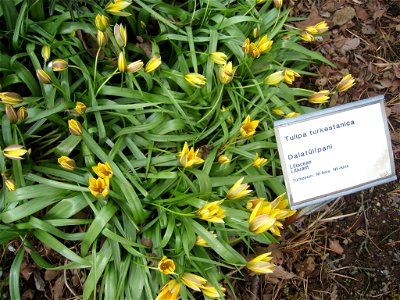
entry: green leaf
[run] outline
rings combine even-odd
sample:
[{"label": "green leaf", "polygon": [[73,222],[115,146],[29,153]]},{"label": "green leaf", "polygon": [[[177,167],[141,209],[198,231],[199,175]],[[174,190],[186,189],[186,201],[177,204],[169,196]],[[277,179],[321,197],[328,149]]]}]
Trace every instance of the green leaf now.
[{"label": "green leaf", "polygon": [[92,222],[91,225],[85,234],[81,246],[81,251],[82,257],[86,255],[91,245],[101,232],[108,222],[114,215],[118,209],[118,207],[110,202],[107,202],[107,205],[102,208],[99,213]]}]

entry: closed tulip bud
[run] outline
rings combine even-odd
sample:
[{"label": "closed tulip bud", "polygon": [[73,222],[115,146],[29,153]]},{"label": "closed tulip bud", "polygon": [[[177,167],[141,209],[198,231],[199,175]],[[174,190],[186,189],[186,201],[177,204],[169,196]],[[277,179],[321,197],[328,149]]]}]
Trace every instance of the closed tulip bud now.
[{"label": "closed tulip bud", "polygon": [[228,164],[232,161],[231,160],[227,155],[222,155],[218,157],[218,163],[222,165],[227,164]]},{"label": "closed tulip bud", "polygon": [[6,179],[5,181],[5,185],[10,192],[14,191],[16,190],[16,186],[15,182],[11,179]]},{"label": "closed tulip bud", "polygon": [[39,69],[37,70],[36,71],[36,75],[40,83],[41,82],[43,84],[51,84],[51,82],[52,82],[50,77],[43,69]]},{"label": "closed tulip bud", "polygon": [[6,104],[15,105],[19,104],[23,102],[23,98],[17,93],[13,92],[3,92],[1,93],[0,94],[0,99],[1,103]]},{"label": "closed tulip bud", "polygon": [[298,116],[302,115],[301,114],[297,112],[290,112],[292,113],[288,113],[285,117],[286,118],[290,118]]},{"label": "closed tulip bud", "polygon": [[49,60],[51,51],[50,50],[50,46],[48,45],[44,45],[41,50],[41,55],[45,62],[47,62]]},{"label": "closed tulip bud", "polygon": [[122,52],[120,52],[118,59],[118,70],[122,73],[126,72],[127,68],[127,64],[124,53]]},{"label": "closed tulip bud", "polygon": [[5,109],[6,114],[7,118],[11,124],[13,124],[17,123],[18,119],[17,113],[14,108],[10,104],[6,104]]},{"label": "closed tulip bud", "polygon": [[137,60],[137,61],[130,63],[127,67],[127,72],[131,73],[135,73],[139,71],[139,70],[143,68],[144,64],[142,60]]},{"label": "closed tulip bud", "polygon": [[79,121],[77,121],[73,119],[69,120],[68,119],[68,124],[69,130],[72,135],[79,136],[82,134],[82,127]]},{"label": "closed tulip bud", "polygon": [[3,151],[3,153],[5,157],[13,160],[20,160],[24,159],[21,157],[26,154],[28,152],[23,146],[19,145],[9,145],[11,146],[7,146]]},{"label": "closed tulip bud", "polygon": [[250,39],[248,38],[247,37],[242,45],[242,51],[245,53],[249,53],[250,47]]},{"label": "closed tulip bud", "polygon": [[51,66],[52,70],[56,72],[63,71],[67,69],[68,67],[68,62],[62,59],[57,59],[53,61],[52,60]]},{"label": "closed tulip bud", "polygon": [[262,4],[266,2],[266,0],[256,0],[256,4],[258,5]]},{"label": "closed tulip bud", "polygon": [[204,288],[204,286],[207,282],[208,281],[204,278],[200,276],[190,273],[185,272],[181,277],[181,281],[188,287],[196,291],[201,291],[201,288]]},{"label": "closed tulip bud", "polygon": [[[218,292],[217,288],[216,288],[209,283],[207,282],[201,289],[202,293],[210,298],[215,299],[220,299],[220,295]],[[226,295],[224,294],[226,290],[224,287],[220,286],[219,285],[219,289],[222,294],[222,295]]]},{"label": "closed tulip bud", "polygon": [[86,106],[83,102],[77,101],[76,103],[75,110],[78,114],[83,115],[85,112],[87,107]]},{"label": "closed tulip bud", "polygon": [[266,79],[264,81],[265,84],[270,85],[276,85],[283,81],[284,78],[283,71],[278,71],[276,72],[275,72],[266,77]]},{"label": "closed tulip bud", "polygon": [[200,88],[201,85],[205,85],[206,84],[206,80],[205,76],[202,75],[197,73],[189,73],[184,76],[185,80],[193,86],[199,88]]},{"label": "closed tulip bud", "polygon": [[260,28],[259,27],[255,27],[254,29],[253,27],[253,36],[254,38],[258,38],[258,37],[260,33]]},{"label": "closed tulip bud", "polygon": [[156,57],[151,58],[148,62],[145,67],[145,72],[150,73],[157,69],[161,64],[161,58],[156,56]]},{"label": "closed tulip bud", "polygon": [[96,27],[99,31],[104,32],[110,25],[110,24],[109,20],[107,16],[97,14],[95,18],[95,23]]},{"label": "closed tulip bud", "polygon": [[61,156],[58,160],[59,165],[64,169],[69,171],[73,171],[76,167],[76,165],[75,161],[67,156]]},{"label": "closed tulip bud", "polygon": [[328,102],[330,97],[329,98],[330,91],[328,90],[321,90],[323,91],[316,92],[309,96],[308,99],[308,100],[310,103],[319,104],[323,103]]},{"label": "closed tulip bud", "polygon": [[341,92],[343,92],[347,90],[353,86],[355,85],[355,80],[351,74],[347,74],[347,75],[343,77],[341,81],[337,84],[336,91],[340,93]]},{"label": "closed tulip bud", "polygon": [[268,252],[258,256],[251,260],[246,264],[247,268],[256,273],[264,274],[273,273],[273,270],[275,266],[274,264],[269,262],[272,260],[271,253],[272,252]]},{"label": "closed tulip bud", "polygon": [[128,16],[131,14],[127,13],[121,11],[128,7],[131,3],[131,1],[121,0],[112,0],[106,5],[105,9],[108,13],[119,16]]},{"label": "closed tulip bud", "polygon": [[285,112],[281,109],[279,108],[275,108],[271,110],[273,111],[272,112],[277,115],[282,117],[285,116]]},{"label": "closed tulip bud", "polygon": [[226,64],[228,58],[226,54],[222,52],[214,52],[210,54],[210,58],[214,63],[222,65]]},{"label": "closed tulip bud", "polygon": [[97,42],[99,47],[102,47],[106,45],[108,41],[108,37],[106,33],[101,31],[98,31],[97,34]]},{"label": "closed tulip bud", "polygon": [[123,48],[126,46],[127,42],[127,35],[126,28],[122,25],[117,24],[115,25],[114,26],[114,37],[119,47]]},{"label": "closed tulip bud", "polygon": [[27,108],[25,107],[20,107],[17,112],[18,121],[19,123],[25,121],[27,119],[28,115]]},{"label": "closed tulip bud", "polygon": [[273,0],[274,4],[274,6],[278,9],[280,9],[281,8],[283,4],[283,0]]}]

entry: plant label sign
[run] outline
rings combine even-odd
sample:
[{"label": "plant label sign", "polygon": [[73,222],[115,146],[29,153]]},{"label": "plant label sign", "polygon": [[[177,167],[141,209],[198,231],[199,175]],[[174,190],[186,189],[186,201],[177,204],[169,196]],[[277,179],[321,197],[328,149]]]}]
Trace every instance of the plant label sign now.
[{"label": "plant label sign", "polygon": [[384,96],[378,96],[303,115],[298,117],[276,121],[274,124],[276,137],[289,201],[291,208],[299,208],[326,201],[374,186],[396,180],[395,170],[390,137],[384,105]]}]

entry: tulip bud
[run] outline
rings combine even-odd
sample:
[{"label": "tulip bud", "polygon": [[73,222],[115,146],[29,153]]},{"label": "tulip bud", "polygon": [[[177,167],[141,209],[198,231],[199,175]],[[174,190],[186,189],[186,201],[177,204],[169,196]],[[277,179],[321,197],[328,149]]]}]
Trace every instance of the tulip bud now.
[{"label": "tulip bud", "polygon": [[258,38],[258,37],[260,33],[260,28],[259,27],[255,27],[254,29],[253,27],[253,36],[255,39]]},{"label": "tulip bud", "polygon": [[250,39],[248,38],[246,38],[242,46],[242,51],[245,53],[249,53],[250,47]]},{"label": "tulip bud", "polygon": [[73,119],[69,120],[68,119],[68,124],[69,130],[72,135],[80,136],[82,133],[82,127],[79,121],[77,121]]},{"label": "tulip bud", "polygon": [[18,122],[19,123],[25,121],[28,116],[27,108],[25,107],[20,107],[17,112]]},{"label": "tulip bud", "polygon": [[6,104],[5,109],[6,115],[8,120],[9,120],[11,124],[13,124],[17,123],[18,119],[17,114],[14,108],[10,104]]},{"label": "tulip bud", "polygon": [[130,63],[127,67],[127,71],[130,73],[134,73],[138,71],[142,68],[144,64],[142,60],[137,60],[137,61]]},{"label": "tulip bud", "polygon": [[102,47],[106,45],[108,41],[108,37],[107,34],[101,31],[98,31],[97,34],[97,42],[99,47]]},{"label": "tulip bud", "polygon": [[109,2],[105,7],[106,12],[107,12],[114,15],[123,16],[128,16],[131,14],[121,11],[128,7],[131,3],[131,1],[121,0],[113,0]]},{"label": "tulip bud", "polygon": [[227,164],[228,164],[232,161],[231,160],[228,156],[224,155],[222,155],[218,157],[218,163],[222,165]]},{"label": "tulip bud", "polygon": [[43,84],[51,84],[51,79],[49,75],[42,69],[38,69],[36,72],[36,75],[40,83],[41,82]]},{"label": "tulip bud", "polygon": [[214,63],[222,65],[226,64],[228,58],[226,54],[222,52],[214,52],[210,54],[210,58]]},{"label": "tulip bud", "polygon": [[11,179],[6,179],[5,181],[5,185],[10,192],[14,191],[16,190],[16,186],[15,182]]},{"label": "tulip bud", "polygon": [[57,59],[53,61],[52,60],[51,66],[52,70],[56,72],[62,71],[67,69],[68,67],[68,62],[62,59]]},{"label": "tulip bud", "polygon": [[95,18],[95,23],[96,27],[99,31],[104,32],[110,25],[110,23],[108,17],[104,16],[105,15],[101,15],[97,14]]},{"label": "tulip bud", "polygon": [[184,76],[184,79],[193,86],[199,88],[201,86],[206,84],[206,78],[204,75],[196,73],[189,73]]},{"label": "tulip bud", "polygon": [[14,160],[20,160],[24,159],[21,157],[26,154],[28,152],[23,146],[19,145],[9,145],[11,146],[7,146],[3,151],[3,155],[7,158]]},{"label": "tulip bud", "polygon": [[343,77],[341,81],[337,84],[336,91],[340,93],[345,91],[349,89],[350,88],[355,85],[355,80],[351,74],[347,74],[347,75]]},{"label": "tulip bud", "polygon": [[49,59],[50,55],[50,46],[48,45],[44,45],[41,50],[41,53],[42,57],[46,63]]},{"label": "tulip bud", "polygon": [[156,57],[151,58],[148,62],[145,67],[145,71],[148,73],[149,73],[157,69],[161,64],[161,58],[156,56]]},{"label": "tulip bud", "polygon": [[281,8],[283,4],[283,0],[273,0],[274,4],[274,6],[278,9],[280,9]]},{"label": "tulip bud", "polygon": [[116,41],[119,46],[119,47],[123,48],[126,46],[127,42],[127,35],[126,28],[122,25],[117,24],[115,25],[114,26],[114,36]]},{"label": "tulip bud", "polygon": [[76,168],[76,164],[74,160],[66,156],[61,156],[58,160],[59,165],[64,169],[70,171],[72,171]]},{"label": "tulip bud", "polygon": [[122,73],[126,72],[127,68],[127,64],[124,53],[122,52],[120,52],[118,59],[118,70]]},{"label": "tulip bud", "polygon": [[83,102],[77,101],[76,103],[75,110],[78,114],[82,115],[84,114],[86,110],[86,106]]},{"label": "tulip bud", "polygon": [[21,103],[23,102],[23,98],[17,93],[13,92],[2,92],[4,93],[0,93],[0,101],[4,104],[16,105]]}]

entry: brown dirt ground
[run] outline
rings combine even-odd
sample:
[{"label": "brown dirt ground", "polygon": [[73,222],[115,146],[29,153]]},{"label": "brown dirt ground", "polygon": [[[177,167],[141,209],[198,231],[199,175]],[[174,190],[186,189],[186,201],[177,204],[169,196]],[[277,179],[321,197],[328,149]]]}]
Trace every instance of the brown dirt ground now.
[{"label": "brown dirt ground", "polygon": [[[287,299],[400,299],[400,185],[397,181],[339,199],[327,205],[320,211],[298,220],[288,228],[280,244],[269,248],[279,266],[275,275],[249,277],[245,284],[237,283],[243,291],[241,298],[254,300]],[[338,67],[320,66],[313,70],[320,75],[319,79],[309,83],[317,89],[329,89],[345,74],[352,73],[358,83],[346,95],[331,99],[330,107],[378,95],[385,94],[386,103],[396,168],[398,178],[400,170],[400,105],[399,101],[400,73],[400,1],[396,0],[367,1],[363,0],[290,0],[294,16],[304,16],[307,20],[294,24],[301,28],[326,20],[332,31],[310,47],[319,50]]]}]

